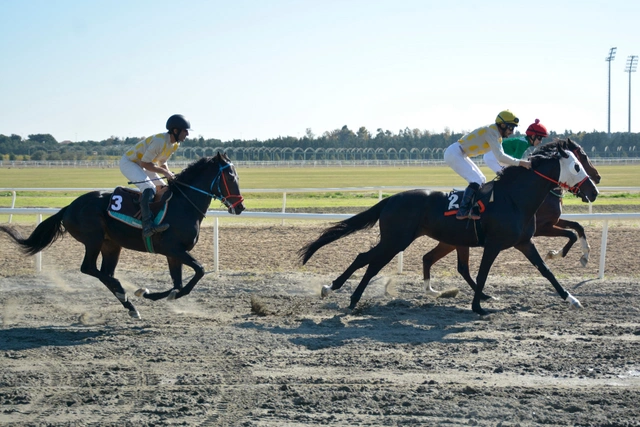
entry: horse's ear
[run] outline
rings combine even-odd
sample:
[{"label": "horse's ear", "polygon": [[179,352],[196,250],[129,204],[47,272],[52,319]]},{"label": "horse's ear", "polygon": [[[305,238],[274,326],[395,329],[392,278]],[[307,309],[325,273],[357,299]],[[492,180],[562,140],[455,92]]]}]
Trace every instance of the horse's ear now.
[{"label": "horse's ear", "polygon": [[221,159],[221,155],[219,151],[218,151],[215,157],[215,158],[219,160]]},{"label": "horse's ear", "polygon": [[562,157],[567,158],[569,157],[565,150],[563,146],[563,144],[559,143],[558,146],[558,152]]}]

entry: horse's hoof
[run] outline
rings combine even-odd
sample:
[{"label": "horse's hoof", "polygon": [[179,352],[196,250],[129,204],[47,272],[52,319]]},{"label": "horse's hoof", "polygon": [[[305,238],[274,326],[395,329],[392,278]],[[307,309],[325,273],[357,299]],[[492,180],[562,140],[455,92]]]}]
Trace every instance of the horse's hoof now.
[{"label": "horse's hoof", "polygon": [[177,295],[179,291],[173,288],[167,297],[167,300],[172,301],[176,299],[177,299]]},{"label": "horse's hoof", "polygon": [[580,309],[584,308],[583,307],[579,301],[579,300],[574,297],[570,294],[569,294],[567,298],[567,302],[569,302],[571,308]]},{"label": "horse's hoof", "polygon": [[550,250],[545,257],[545,260],[552,260],[558,257],[559,255],[559,251],[555,250]]},{"label": "horse's hoof", "polygon": [[482,293],[480,297],[481,300],[484,301],[492,300],[497,299],[489,295]]},{"label": "horse's hoof", "polygon": [[580,262],[582,266],[582,267],[586,267],[588,262],[588,257],[584,256],[580,258]]},{"label": "horse's hoof", "polygon": [[490,314],[490,312],[486,310],[482,309],[478,304],[478,306],[472,307],[472,311],[481,316],[486,316]]},{"label": "horse's hoof", "polygon": [[140,288],[134,292],[134,295],[137,297],[141,297],[150,292],[147,288]]},{"label": "horse's hoof", "polygon": [[129,311],[129,314],[131,318],[136,319],[141,319],[141,316],[138,310],[136,309]]},{"label": "horse's hoof", "polygon": [[331,292],[332,291],[331,286],[327,285],[323,285],[321,289],[321,296],[322,298],[326,298]]},{"label": "horse's hoof", "polygon": [[441,292],[434,289],[429,285],[428,287],[423,287],[423,291],[424,291],[427,297],[432,298],[437,298],[440,296]]}]

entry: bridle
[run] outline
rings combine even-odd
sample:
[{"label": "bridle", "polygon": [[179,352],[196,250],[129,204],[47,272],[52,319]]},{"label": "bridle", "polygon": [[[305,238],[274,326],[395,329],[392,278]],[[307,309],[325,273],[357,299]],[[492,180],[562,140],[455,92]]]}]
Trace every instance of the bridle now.
[{"label": "bridle", "polygon": [[588,175],[581,181],[574,186],[570,187],[566,183],[562,183],[547,176],[533,168],[533,172],[545,179],[553,183],[577,196],[578,196],[581,185],[589,179]]},{"label": "bridle", "polygon": [[[234,164],[230,162],[222,165],[218,162],[219,169],[211,183],[209,192],[203,190],[188,184],[175,180],[172,182],[191,189],[197,191],[223,203],[228,209],[233,209],[238,205],[243,202],[244,198],[240,195],[231,194],[226,177],[223,173],[224,169],[229,168]],[[188,196],[184,192],[180,187],[176,186],[176,187],[180,192],[203,217],[206,217],[206,212],[202,212]],[[236,203],[230,203],[229,198],[237,198]],[[226,190],[227,197],[222,196],[222,188]],[[216,189],[219,195],[214,194]],[[217,182],[217,188],[214,188]]]}]

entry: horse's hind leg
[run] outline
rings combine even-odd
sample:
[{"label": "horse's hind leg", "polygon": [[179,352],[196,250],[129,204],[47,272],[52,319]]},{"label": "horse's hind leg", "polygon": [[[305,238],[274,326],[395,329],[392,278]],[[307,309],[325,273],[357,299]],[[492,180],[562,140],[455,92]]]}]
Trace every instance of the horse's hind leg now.
[{"label": "horse's hind leg", "polygon": [[[576,231],[581,244],[583,254],[580,261],[584,268],[588,262],[590,253],[590,246],[586,238],[586,235],[583,227],[578,222],[559,219],[556,226],[559,228],[572,229]],[[563,257],[565,257],[574,242],[569,242],[563,249]]]},{"label": "horse's hind leg", "polygon": [[431,268],[434,264],[445,256],[452,252],[457,247],[441,242],[439,242],[437,246],[423,256],[423,269],[424,291],[435,295],[439,295],[439,292],[433,289],[430,282],[431,278],[430,272]]},{"label": "horse's hind leg", "polygon": [[562,299],[570,303],[572,307],[578,308],[582,308],[580,302],[562,287],[546,264],[545,264],[533,242],[530,239],[529,241],[515,246],[515,248],[522,252],[533,265],[537,267],[540,272],[553,286]]},{"label": "horse's hind leg", "polygon": [[395,251],[391,250],[385,250],[380,244],[371,251],[371,260],[365,273],[358,286],[351,297],[351,302],[349,308],[353,310],[356,306],[370,280],[378,274],[380,270],[386,266],[400,250]]},{"label": "horse's hind leg", "polygon": [[371,253],[373,252],[375,248],[373,248],[367,252],[362,253],[358,254],[356,258],[348,268],[337,278],[332,282],[332,285],[324,285],[321,291],[321,295],[323,298],[329,295],[330,292],[341,288],[347,280],[351,277],[354,272],[368,264],[371,257]]},{"label": "horse's hind leg", "polygon": [[[97,278],[115,295],[124,307],[129,311],[129,315],[133,318],[140,319],[140,314],[133,304],[129,301],[125,291],[120,282],[113,276],[119,257],[121,248],[118,246],[105,241],[101,248],[94,245],[89,245],[85,244],[85,255],[81,267],[81,272]],[[102,261],[101,270],[97,270],[97,257],[102,252]]]}]

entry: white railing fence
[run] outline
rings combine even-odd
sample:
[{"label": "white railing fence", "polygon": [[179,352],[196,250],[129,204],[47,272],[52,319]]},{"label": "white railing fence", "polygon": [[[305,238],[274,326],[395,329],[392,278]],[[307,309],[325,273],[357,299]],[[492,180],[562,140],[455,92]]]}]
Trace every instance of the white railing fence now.
[{"label": "white railing fence", "polygon": [[[574,221],[603,221],[599,269],[598,279],[603,279],[604,275],[609,221],[640,221],[640,213],[590,213],[588,214],[563,214],[561,218]],[[245,218],[280,219],[284,221],[285,219],[306,220],[337,221],[344,220],[354,215],[350,214],[319,214],[264,212],[245,212],[241,216]],[[214,218],[213,242],[214,258],[214,271],[219,272],[219,217],[227,217],[231,215],[224,211],[208,210],[206,216]],[[58,212],[58,208],[0,208],[0,214],[19,215],[37,214],[37,224],[42,223],[42,215],[52,215]],[[37,253],[36,258],[36,269],[39,273],[42,269],[42,253]],[[403,252],[398,255],[398,273],[402,273],[403,265]]]},{"label": "white railing fence", "polygon": [[[378,192],[378,200],[381,200],[384,192],[390,192],[394,193],[419,188],[423,188],[426,190],[447,192],[452,190],[452,187],[430,187],[426,188],[417,186],[375,186],[371,187],[352,187],[330,188],[277,188],[255,189],[242,189],[242,193],[246,194],[253,193],[282,193],[282,199],[281,212],[286,214],[286,205],[287,193],[311,193],[334,192]],[[17,191],[26,192],[79,192],[102,191],[113,191],[113,188],[100,189],[92,188],[0,188],[0,193],[9,191],[12,195],[11,208],[15,208],[17,197]],[[609,187],[604,186],[598,187],[599,193],[635,193],[640,192],[640,187]],[[592,214],[592,207],[589,203],[589,213]],[[9,222],[12,222],[12,213],[10,213]],[[283,225],[285,218],[283,217]]]}]

